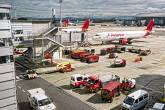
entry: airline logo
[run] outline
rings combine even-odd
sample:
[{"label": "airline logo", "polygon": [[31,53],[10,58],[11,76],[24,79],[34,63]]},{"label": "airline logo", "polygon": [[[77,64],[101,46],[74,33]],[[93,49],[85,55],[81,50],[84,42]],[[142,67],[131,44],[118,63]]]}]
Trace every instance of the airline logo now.
[{"label": "airline logo", "polygon": [[108,36],[113,37],[123,37],[125,35],[123,33],[119,33],[111,34],[113,33],[108,33]]}]

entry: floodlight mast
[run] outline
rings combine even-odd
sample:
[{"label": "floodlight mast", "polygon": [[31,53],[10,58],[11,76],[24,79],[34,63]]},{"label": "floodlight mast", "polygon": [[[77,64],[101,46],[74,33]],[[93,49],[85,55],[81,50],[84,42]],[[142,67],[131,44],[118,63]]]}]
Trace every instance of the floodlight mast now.
[{"label": "floodlight mast", "polygon": [[62,29],[62,2],[64,1],[60,0],[59,0],[60,6],[60,26]]}]

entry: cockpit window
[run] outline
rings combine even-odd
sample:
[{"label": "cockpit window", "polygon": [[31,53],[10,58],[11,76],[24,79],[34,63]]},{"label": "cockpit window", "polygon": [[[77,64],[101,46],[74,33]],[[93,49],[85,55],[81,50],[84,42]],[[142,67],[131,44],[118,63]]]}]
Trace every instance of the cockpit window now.
[{"label": "cockpit window", "polygon": [[126,100],[125,98],[124,103],[128,104],[129,105],[133,105],[134,101],[135,100],[131,97],[126,97]]}]

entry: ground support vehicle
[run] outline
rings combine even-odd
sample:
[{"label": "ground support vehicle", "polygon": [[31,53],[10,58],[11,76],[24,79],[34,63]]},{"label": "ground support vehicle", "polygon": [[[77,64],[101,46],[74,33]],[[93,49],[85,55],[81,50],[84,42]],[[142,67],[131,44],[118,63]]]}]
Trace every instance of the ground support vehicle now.
[{"label": "ground support vehicle", "polygon": [[89,77],[89,79],[85,86],[86,86],[87,90],[90,92],[96,92],[100,90],[103,86],[112,81],[120,81],[120,77],[116,75],[112,75],[106,74],[108,75],[98,76],[94,75]]},{"label": "ground support vehicle", "polygon": [[128,47],[128,52],[135,53],[139,54],[141,50],[141,49],[129,48]]},{"label": "ground support vehicle", "polygon": [[88,53],[84,53],[80,55],[80,61],[84,62],[85,61],[85,57],[90,55],[94,55],[92,54]]},{"label": "ground support vehicle", "polygon": [[143,90],[138,90],[128,95],[124,100],[122,104],[122,109],[125,110],[139,110],[147,104],[149,100],[149,93],[147,91]]},{"label": "ground support vehicle", "polygon": [[146,56],[150,54],[151,54],[151,50],[141,50],[139,53],[140,56]]},{"label": "ground support vehicle", "polygon": [[125,92],[133,89],[136,87],[136,83],[135,79],[125,79],[121,82],[120,89],[121,87],[121,92],[123,93],[127,93]]},{"label": "ground support vehicle", "polygon": [[113,100],[113,98],[120,95],[120,82],[118,81],[113,81],[115,82],[110,82],[101,89],[101,96],[102,100],[105,100],[110,102],[110,104]]},{"label": "ground support vehicle", "polygon": [[64,72],[71,72],[73,69],[70,62],[65,62],[61,63],[57,63],[57,66],[56,67],[58,71],[63,73]]},{"label": "ground support vehicle", "polygon": [[141,56],[137,56],[134,61],[134,62],[138,62],[142,61],[142,57]]},{"label": "ground support vehicle", "polygon": [[75,50],[71,52],[71,58],[75,59],[79,59],[81,54],[89,53],[87,51],[81,50]]},{"label": "ground support vehicle", "polygon": [[25,72],[27,73],[22,76],[26,79],[33,79],[37,78],[37,75],[35,71],[33,70],[28,70]]},{"label": "ground support vehicle", "polygon": [[126,51],[126,48],[122,46],[113,46],[115,47],[104,48],[100,50],[100,55],[105,55],[109,53],[122,53]]},{"label": "ground support vehicle", "polygon": [[121,94],[119,93],[124,93],[124,91],[127,91],[132,89],[135,88],[136,82],[134,79],[130,79],[126,80],[126,78],[124,81],[120,82],[121,81],[116,81],[110,82],[101,89],[101,96],[102,100],[105,100],[109,102],[112,102],[114,97],[118,96]]},{"label": "ground support vehicle", "polygon": [[83,59],[84,62],[91,63],[98,62],[99,60],[99,55],[87,55],[89,56],[85,56]]},{"label": "ground support vehicle", "polygon": [[89,76],[90,75],[87,75],[75,74],[71,76],[70,83],[71,87],[77,88],[85,86],[86,82],[87,83]]},{"label": "ground support vehicle", "polygon": [[107,54],[107,50],[108,49],[104,48],[100,50],[100,55],[102,55],[102,56]]},{"label": "ground support vehicle", "polygon": [[121,53],[126,51],[126,48],[122,46],[115,46],[113,47],[107,48],[107,53]]},{"label": "ground support vehicle", "polygon": [[125,67],[126,65],[126,60],[124,59],[115,58],[115,59],[112,65],[110,66],[113,67]]},{"label": "ground support vehicle", "polygon": [[117,58],[118,56],[118,54],[116,53],[110,53],[109,56],[110,59]]},{"label": "ground support vehicle", "polygon": [[28,90],[28,99],[30,107],[34,110],[55,110],[56,108],[56,107],[53,103],[52,99],[46,95],[44,90],[41,88],[36,88],[34,89]]},{"label": "ground support vehicle", "polygon": [[146,56],[150,54],[151,54],[151,50],[149,49],[144,50],[140,49],[130,48],[129,47],[128,52],[135,53],[136,53],[141,56]]}]

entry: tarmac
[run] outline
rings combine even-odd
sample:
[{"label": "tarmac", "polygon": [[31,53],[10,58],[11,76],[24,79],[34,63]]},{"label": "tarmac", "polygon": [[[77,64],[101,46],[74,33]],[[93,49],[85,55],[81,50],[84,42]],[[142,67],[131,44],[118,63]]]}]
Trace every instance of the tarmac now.
[{"label": "tarmac", "polygon": [[[164,46],[165,38],[164,31],[165,33],[165,28],[155,28],[153,35],[151,35],[147,38],[143,38],[134,40],[132,44],[133,45],[126,45],[126,48],[133,48],[131,47],[140,48],[151,49],[152,53],[147,56],[143,56],[141,62],[135,63],[134,60],[137,56],[137,54],[127,52],[118,54],[119,58],[123,58],[127,60],[127,64],[126,67],[118,68],[111,68],[110,66],[113,62],[113,60],[108,58],[108,55],[102,56],[100,56],[100,59],[98,63],[94,63],[90,64],[80,62],[80,61],[67,58],[65,58],[62,60],[71,62],[71,63],[75,69],[73,72],[65,73],[59,73],[57,72],[49,74],[42,74],[41,77],[51,83],[63,89],[70,94],[76,97],[92,106],[93,106],[99,110],[119,110],[120,106],[120,105],[126,96],[124,95],[114,98],[113,102],[109,103],[101,101],[100,92],[91,94],[86,91],[87,90],[82,89],[72,90],[69,85],[70,83],[70,76],[73,74],[78,74],[76,73],[85,74],[99,74],[97,75],[104,74],[115,74],[121,77],[121,79],[128,78],[133,78],[136,80],[137,84],[136,90],[141,88],[146,90],[149,92],[152,99],[148,105],[145,107],[152,107],[155,102],[160,101],[160,97],[161,97],[163,93],[163,89],[165,82],[165,73],[164,75],[165,69],[165,50]],[[107,31],[112,30],[110,31],[127,30],[142,30],[145,28],[143,27],[112,27],[108,26],[104,27],[97,26],[93,26],[95,27],[90,27],[90,29],[88,32],[89,37],[92,36],[98,32]],[[114,44],[110,44],[106,45],[99,45],[88,47],[85,49],[89,49],[93,48],[96,49],[96,54],[100,54],[100,49],[114,46]]]}]

